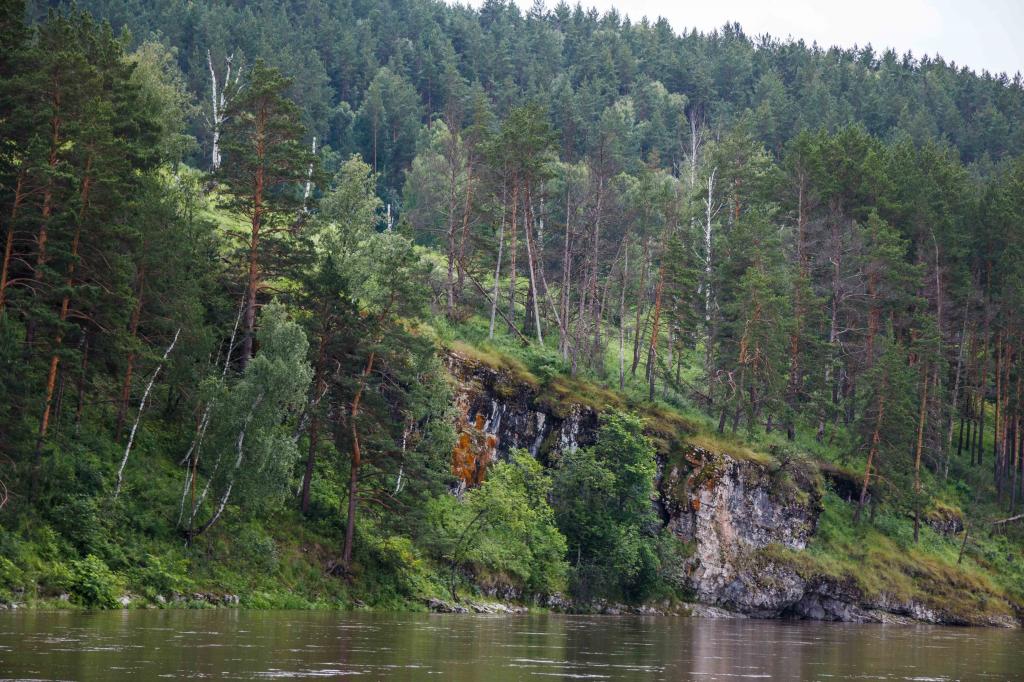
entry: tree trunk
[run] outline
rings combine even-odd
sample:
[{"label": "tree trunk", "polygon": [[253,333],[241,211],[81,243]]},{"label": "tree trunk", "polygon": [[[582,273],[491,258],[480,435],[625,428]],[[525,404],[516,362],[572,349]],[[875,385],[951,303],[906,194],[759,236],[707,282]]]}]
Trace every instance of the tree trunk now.
[{"label": "tree trunk", "polygon": [[528,270],[530,282],[530,294],[538,344],[544,346],[539,313],[540,305],[537,295],[536,270],[534,259],[534,250],[532,246],[532,224],[530,188],[529,182],[525,185],[524,200],[524,231],[528,261]]},{"label": "tree trunk", "polygon": [[74,432],[76,437],[80,435],[81,426],[85,405],[85,391],[89,352],[90,348],[90,336],[87,334],[83,336],[82,345],[83,345],[82,358],[77,385],[76,407],[74,425]]},{"label": "tree trunk", "polygon": [[0,267],[0,314],[4,310],[6,301],[6,293],[10,277],[10,266],[16,229],[17,215],[20,205],[24,198],[23,190],[24,178],[24,171],[18,174],[15,188],[9,226],[6,235],[2,260]]},{"label": "tree trunk", "polygon": [[884,420],[885,408],[885,391],[887,387],[883,386],[882,390],[878,392],[876,403],[877,414],[866,464],[858,505],[854,515],[854,522],[858,524],[867,498],[871,471],[881,440],[881,428]]},{"label": "tree trunk", "polygon": [[[833,422],[838,415],[837,410],[839,395],[839,384],[833,375],[833,370],[837,367],[840,355],[838,346],[839,326],[839,315],[838,310],[841,298],[841,228],[840,223],[841,209],[837,202],[832,202],[830,209],[830,260],[832,267],[829,334],[828,341],[829,348],[824,371],[824,385],[827,390],[831,388],[833,412]],[[818,436],[819,442],[823,436],[828,415],[823,414],[819,424]]]},{"label": "tree trunk", "polygon": [[348,491],[348,503],[346,528],[341,565],[347,573],[350,569],[354,537],[358,489],[358,476],[361,463],[361,449],[357,419],[362,395],[367,379],[372,372],[377,352],[371,351],[353,400],[350,415],[352,438],[353,438]]},{"label": "tree trunk", "polygon": [[446,315],[449,320],[453,319],[453,315],[455,296],[456,239],[456,215],[458,168],[458,139],[457,134],[454,130],[450,133],[446,151],[449,173],[449,188],[446,235],[447,247],[446,296]]},{"label": "tree trunk", "polygon": [[628,279],[628,260],[629,246],[627,241],[625,248],[624,264],[621,273],[621,285],[620,294],[619,317],[619,387],[620,391],[624,390],[625,380],[625,360],[624,349],[625,327],[625,301],[626,283]]},{"label": "tree trunk", "polygon": [[[91,174],[92,156],[87,159],[80,197],[81,205],[72,242],[66,278],[66,291],[62,299],[59,315],[58,328],[54,342],[46,383],[44,409],[41,419],[34,454],[32,485],[33,498],[37,488],[39,468],[41,464],[42,448],[47,436],[50,423],[53,399],[60,359],[59,351],[63,342],[64,332],[63,326],[67,319],[70,308],[70,296],[74,281],[74,276],[80,242],[81,227],[88,205],[92,181]],[[39,239],[43,239],[42,229]]]},{"label": "tree trunk", "polygon": [[474,186],[473,181],[473,165],[469,163],[466,170],[466,195],[463,210],[462,228],[459,246],[459,255],[457,263],[458,269],[458,276],[456,294],[456,301],[460,300],[463,294],[465,278],[465,256],[472,203],[472,199]]},{"label": "tree trunk", "polygon": [[805,208],[805,175],[801,172],[798,179],[797,256],[799,267],[799,276],[795,279],[793,289],[794,311],[794,324],[789,341],[789,373],[787,389],[787,403],[791,411],[786,421],[787,440],[795,440],[795,420],[801,388],[801,368],[800,357],[802,326],[805,315],[803,296],[803,286],[809,275],[809,262],[806,243],[806,230],[807,220]]},{"label": "tree trunk", "polygon": [[[52,107],[53,113],[50,119],[50,125],[51,131],[48,164],[50,170],[43,191],[43,196],[40,217],[40,224],[37,235],[37,244],[36,263],[32,273],[37,288],[41,289],[45,274],[45,268],[48,258],[47,250],[49,221],[53,210],[53,175],[58,162],[58,153],[63,143],[60,134],[63,121],[60,114],[61,104],[61,94],[59,90],[54,93],[52,100]],[[36,321],[34,317],[29,320],[26,328],[26,347],[31,348],[35,338]]]},{"label": "tree trunk", "polygon": [[[115,442],[120,443],[127,411],[127,406],[130,396],[131,384],[134,367],[135,352],[134,347],[128,353],[125,372],[119,402],[115,428]],[[144,287],[144,266],[140,266],[138,277],[138,283],[136,299],[129,325],[129,336],[132,343],[136,340],[143,301]]]},{"label": "tree trunk", "polygon": [[260,286],[259,255],[260,235],[264,210],[265,173],[263,161],[266,155],[265,140],[266,112],[260,108],[256,118],[256,153],[257,159],[253,190],[251,228],[248,258],[248,270],[246,296],[246,306],[243,321],[244,336],[239,369],[243,371],[252,357],[254,349],[254,336],[257,305],[257,297]]},{"label": "tree trunk", "polygon": [[922,385],[915,456],[914,473],[914,492],[915,496],[914,507],[914,543],[919,542],[921,484],[920,471],[926,418],[929,380],[927,362],[922,366]]},{"label": "tree trunk", "polygon": [[[948,478],[949,464],[952,451],[953,432],[956,421],[956,414],[960,404],[960,386],[963,362],[965,335],[966,337],[966,313],[958,344],[957,360],[953,391],[949,405],[949,412],[948,427],[944,459],[943,476],[944,480]],[[960,424],[960,439],[962,440],[963,421],[961,417]],[[958,457],[961,449],[958,445]]]},{"label": "tree trunk", "polygon": [[[193,513],[187,536],[189,544],[196,537],[210,529],[220,518],[230,498],[234,483],[234,477],[244,460],[244,444],[248,428],[259,406],[264,398],[264,394],[260,393],[250,408],[236,442],[236,458],[228,485],[221,497],[215,512],[207,522],[193,532],[192,527],[197,509],[193,506]],[[201,504],[205,497],[210,484],[209,479],[199,503]]]},{"label": "tree trunk", "polygon": [[665,274],[664,256],[659,267],[658,280],[656,286],[654,308],[648,358],[649,400],[653,401],[655,397],[656,371],[657,348],[658,342],[660,318]]},{"label": "tree trunk", "polygon": [[[328,335],[329,331],[322,327],[315,366],[315,374],[312,385],[314,393],[310,403],[310,420],[309,445],[306,463],[301,489],[301,502],[300,507],[303,514],[308,514],[309,510],[311,481],[314,470],[318,444],[320,423],[318,409],[320,391],[325,388],[323,379]],[[326,326],[326,318],[324,322]]]},{"label": "tree trunk", "polygon": [[1011,514],[1015,509],[1016,505],[1019,461],[1020,457],[1020,432],[1021,426],[1020,409],[1022,390],[1022,376],[1018,374],[1016,383],[1015,402],[1015,410],[1013,422],[1013,442],[1010,465],[1012,468],[1011,493]]},{"label": "tree trunk", "polygon": [[604,177],[599,175],[597,195],[591,258],[592,263],[591,286],[591,316],[593,327],[593,348],[591,356],[591,363],[600,376],[604,376],[604,355],[601,348],[601,324],[603,309],[603,299],[598,299],[599,254],[601,227],[603,212],[604,186]]},{"label": "tree trunk", "polygon": [[495,269],[491,307],[489,330],[489,339],[493,339],[495,327],[495,318],[500,297],[499,292],[500,273],[504,242],[505,218],[505,203],[503,199],[502,210],[502,216],[499,229],[498,242],[498,246]]},{"label": "tree trunk", "polygon": [[120,492],[123,480],[123,475],[134,441],[135,437],[148,397],[159,374],[176,344],[181,330],[180,327],[176,332],[170,344],[164,352],[161,363],[157,367],[152,374],[141,399],[135,421],[130,432],[129,439],[117,473],[114,495],[114,499],[116,500]]},{"label": "tree trunk", "polygon": [[978,422],[976,430],[977,444],[976,452],[977,456],[977,464],[981,465],[983,461],[984,441],[985,408],[987,387],[987,382],[989,327],[987,311],[985,312],[986,317],[985,330],[983,337],[983,348],[981,374],[978,390],[978,402],[979,406],[978,415]]},{"label": "tree trunk", "polygon": [[997,334],[995,349],[995,402],[994,409],[992,450],[993,462],[993,479],[996,487],[997,501],[1001,501],[1002,491],[1002,484],[1000,474],[999,448],[1000,440],[1000,411],[1002,399],[1003,338],[1001,330]]},{"label": "tree trunk", "polygon": [[642,261],[639,276],[639,284],[637,294],[636,317],[634,331],[633,358],[630,371],[631,376],[635,376],[640,359],[640,347],[643,330],[646,325],[642,324],[643,306],[643,301],[645,293],[646,275],[649,265],[649,238],[645,236],[643,240]]},{"label": "tree trunk", "polygon": [[319,439],[319,416],[314,413],[311,417],[310,423],[309,444],[307,458],[302,482],[300,510],[305,515],[309,515],[311,483],[314,470],[315,462]]},{"label": "tree trunk", "polygon": [[518,180],[513,179],[512,206],[510,225],[511,230],[510,243],[510,275],[508,308],[509,332],[513,331],[515,317],[515,305],[517,282],[517,267],[516,263],[517,249],[517,212],[519,191]]},{"label": "tree trunk", "polygon": [[717,168],[713,168],[708,176],[707,191],[705,202],[704,247],[705,251],[704,276],[705,336],[705,372],[710,379],[713,366],[713,310],[715,301],[712,282],[713,248],[713,220],[718,210],[714,206],[714,191]]},{"label": "tree trunk", "polygon": [[560,329],[559,350],[564,360],[569,360],[569,309],[571,278],[571,216],[570,193],[568,186],[566,190],[565,231],[562,265],[562,281],[560,293],[560,315],[562,323]]}]

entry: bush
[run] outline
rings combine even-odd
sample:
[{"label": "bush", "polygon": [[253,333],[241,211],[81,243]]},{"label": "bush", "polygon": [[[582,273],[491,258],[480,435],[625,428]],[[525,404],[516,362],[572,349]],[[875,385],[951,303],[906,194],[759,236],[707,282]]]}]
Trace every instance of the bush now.
[{"label": "bush", "polygon": [[120,584],[117,578],[104,562],[94,555],[90,554],[84,559],[72,562],[69,589],[76,602],[91,608],[114,608],[118,606],[117,595],[120,590]]},{"label": "bush", "polygon": [[467,492],[461,502],[449,495],[438,496],[428,503],[429,545],[435,556],[450,568],[449,581],[454,582],[456,566],[474,575],[477,581],[499,586],[522,589],[526,594],[544,594],[564,590],[568,566],[565,561],[566,542],[555,524],[554,513],[547,500],[551,487],[550,477],[540,464],[522,450],[512,453],[512,462],[499,462],[491,468],[483,485]]},{"label": "bush", "polygon": [[24,580],[24,575],[20,568],[4,556],[0,556],[0,594],[9,592],[21,587]]},{"label": "bush", "polygon": [[393,535],[380,539],[374,538],[371,544],[370,551],[380,568],[393,575],[396,588],[399,593],[409,597],[431,593],[434,589],[429,568],[410,539],[402,536]]},{"label": "bush", "polygon": [[234,545],[237,549],[235,556],[236,560],[240,560],[258,573],[269,574],[276,573],[279,566],[278,548],[273,538],[259,525],[255,523],[248,523],[241,528],[237,534]]},{"label": "bush", "polygon": [[50,514],[54,528],[59,534],[70,542],[79,553],[101,555],[107,550],[107,531],[96,498],[76,494],[53,508]]},{"label": "bush", "polygon": [[141,592],[151,599],[161,595],[166,595],[188,591],[191,582],[186,575],[187,569],[185,559],[168,559],[146,554],[145,564],[134,572],[133,582],[139,586]]}]

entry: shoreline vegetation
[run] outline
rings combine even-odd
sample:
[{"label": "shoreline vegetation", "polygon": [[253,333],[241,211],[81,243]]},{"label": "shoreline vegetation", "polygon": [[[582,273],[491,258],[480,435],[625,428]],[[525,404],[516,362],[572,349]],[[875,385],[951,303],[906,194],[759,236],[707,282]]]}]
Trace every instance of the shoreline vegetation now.
[{"label": "shoreline vegetation", "polygon": [[705,34],[560,4],[526,11],[497,0],[475,9],[428,0],[227,3],[0,0],[0,487],[0,604],[10,608],[314,608],[457,611],[693,612],[699,615],[1018,626],[1024,609],[1024,94],[1020,78],[980,73],[933,58],[748,37],[736,23]]}]

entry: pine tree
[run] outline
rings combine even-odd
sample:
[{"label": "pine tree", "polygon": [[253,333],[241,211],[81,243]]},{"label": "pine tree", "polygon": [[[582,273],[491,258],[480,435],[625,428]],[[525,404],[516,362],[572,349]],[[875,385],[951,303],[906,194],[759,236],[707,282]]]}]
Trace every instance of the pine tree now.
[{"label": "pine tree", "polygon": [[305,183],[316,160],[303,141],[304,130],[299,121],[299,109],[284,95],[291,82],[278,71],[257,60],[241,93],[233,100],[223,138],[224,161],[217,175],[226,197],[226,206],[248,220],[248,230],[244,239],[245,299],[242,330],[243,334],[240,364],[243,369],[254,354],[254,330],[259,297],[269,278],[278,273],[280,261],[287,253],[287,243],[305,207],[300,188]]}]

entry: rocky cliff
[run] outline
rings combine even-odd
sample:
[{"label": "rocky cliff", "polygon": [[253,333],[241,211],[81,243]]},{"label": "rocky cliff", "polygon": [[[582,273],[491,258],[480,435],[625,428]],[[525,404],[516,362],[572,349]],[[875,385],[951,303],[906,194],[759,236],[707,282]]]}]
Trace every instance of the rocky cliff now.
[{"label": "rocky cliff", "polygon": [[956,575],[943,574],[934,567],[920,567],[915,577],[919,587],[911,597],[895,589],[866,590],[855,575],[836,575],[823,568],[806,550],[817,530],[826,482],[814,464],[798,459],[769,462],[753,461],[694,447],[675,464],[664,464],[658,485],[666,522],[675,535],[694,548],[682,569],[683,582],[700,602],[752,617],[777,618],[785,617],[848,622],[977,624],[1012,627],[1018,624],[1010,604],[982,596],[979,604],[971,603],[971,586],[959,583]]},{"label": "rocky cliff", "polygon": [[820,493],[806,475],[796,484],[790,474],[780,470],[773,473],[765,464],[739,459],[694,446],[675,464],[663,464],[658,488],[666,522],[675,535],[692,546],[693,551],[683,568],[686,584],[700,602],[717,605],[745,614],[768,617],[778,616],[802,597],[801,589],[786,572],[766,565],[757,551],[772,545],[802,551],[814,533],[820,509]]},{"label": "rocky cliff", "polygon": [[[975,612],[945,608],[943,600],[903,596],[886,590],[866,591],[851,575],[837,576],[819,569],[806,551],[818,528],[826,482],[816,464],[797,457],[766,458],[743,452],[718,451],[654,432],[659,448],[657,499],[651,500],[666,526],[688,547],[687,557],[675,572],[681,588],[694,596],[697,613],[772,618],[785,617],[854,622],[919,622],[1015,626],[1017,621],[1008,603]],[[479,471],[491,457],[506,457],[511,449],[523,448],[545,463],[553,451],[593,444],[599,424],[599,407],[561,395],[551,396],[551,390],[522,368],[512,364],[504,365],[450,350],[445,360],[455,381],[461,446],[456,446],[456,470]],[[475,474],[462,475],[467,484],[473,484]]]},{"label": "rocky cliff", "polygon": [[591,407],[580,403],[562,404],[555,410],[535,378],[516,365],[490,363],[462,352],[449,351],[444,358],[455,381],[455,404],[458,411],[458,427],[462,433],[472,433],[476,428],[496,437],[495,455],[506,458],[512,449],[527,449],[530,454],[543,460],[554,449],[565,449],[592,444],[598,425],[598,412]]}]

